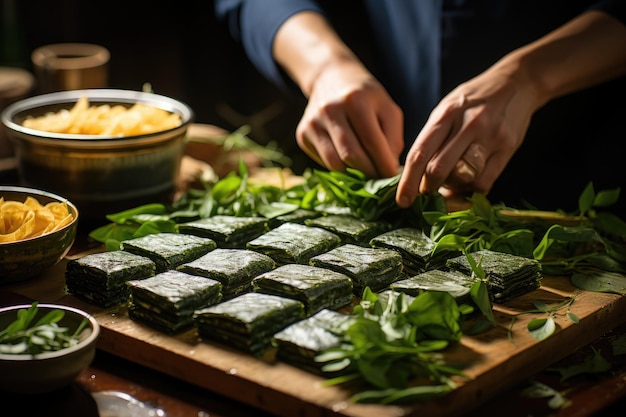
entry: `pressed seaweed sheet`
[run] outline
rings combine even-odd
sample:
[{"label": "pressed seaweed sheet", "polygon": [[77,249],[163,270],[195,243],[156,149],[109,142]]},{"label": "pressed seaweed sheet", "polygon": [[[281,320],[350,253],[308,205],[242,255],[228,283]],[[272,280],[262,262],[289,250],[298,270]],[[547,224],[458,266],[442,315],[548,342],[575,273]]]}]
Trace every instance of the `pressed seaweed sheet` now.
[{"label": "pressed seaweed sheet", "polygon": [[68,261],[65,273],[65,281],[68,292],[90,303],[103,307],[110,307],[127,301],[130,294],[126,281],[147,278],[156,274],[156,265],[151,259],[124,251],[119,250],[86,255],[81,258]]},{"label": "pressed seaweed sheet", "polygon": [[245,248],[245,244],[249,241],[259,236],[268,230],[268,220],[263,217],[228,216],[226,215],[216,215],[214,216],[180,224],[178,226],[179,232],[213,239],[217,244],[218,247],[229,248]]},{"label": "pressed seaweed sheet", "polygon": [[271,346],[274,334],[295,322],[305,318],[304,304],[296,300],[275,295],[249,292],[209,307],[197,310],[194,315],[199,335],[204,338],[216,341],[256,355],[260,355]]},{"label": "pressed seaweed sheet", "polygon": [[306,220],[312,219],[320,216],[322,213],[312,210],[304,209],[300,208],[295,210],[292,212],[275,217],[270,219],[269,223],[271,228],[275,228],[282,224],[287,223],[295,223],[304,224]]},{"label": "pressed seaweed sheet", "polygon": [[353,280],[353,290],[355,295],[361,296],[364,289],[368,287],[375,292],[388,288],[391,283],[406,277],[403,272],[403,260],[401,255],[395,250],[380,248],[363,247],[351,244],[345,244],[310,259],[311,265],[329,269],[346,274]]},{"label": "pressed seaweed sheet", "polygon": [[471,300],[470,291],[471,287],[477,278],[473,278],[467,274],[457,271],[429,270],[395,282],[390,285],[390,289],[416,297],[422,291],[438,291],[447,292],[454,297],[457,302],[467,302]]},{"label": "pressed seaweed sheet", "polygon": [[[492,302],[505,302],[532,291],[540,287],[542,276],[541,265],[537,260],[510,254],[486,250],[481,250],[470,254],[475,261],[485,272],[489,294]],[[447,260],[447,265],[450,269],[459,271],[471,275],[471,267],[465,255]]]},{"label": "pressed seaweed sheet", "polygon": [[432,252],[435,247],[436,243],[421,230],[416,228],[406,227],[388,231],[374,237],[369,242],[372,247],[397,250],[402,255],[407,275],[414,275],[429,269],[440,269],[445,268],[445,263],[448,258],[456,257],[461,253],[457,251],[439,250],[434,256]]},{"label": "pressed seaweed sheet", "polygon": [[330,348],[337,347],[341,342],[341,336],[354,321],[354,316],[340,313],[330,309],[322,309],[314,315],[290,325],[274,335],[274,341],[277,348],[276,355],[278,359],[316,373],[321,373],[322,363],[315,360],[317,355]]},{"label": "pressed seaweed sheet", "polygon": [[175,268],[183,263],[191,261],[203,255],[216,248],[216,242],[209,238],[205,238],[193,235],[174,233],[156,233],[141,237],[123,241],[121,243],[122,249],[128,252],[147,257],[151,259],[155,262],[158,272],[163,272],[167,270]]},{"label": "pressed seaweed sheet", "polygon": [[145,279],[128,281],[131,293],[129,308],[129,318],[144,322],[168,333],[174,333],[194,326],[193,315],[195,310],[213,305],[222,300],[221,285],[218,281],[206,278],[187,274],[179,271],[169,270]]},{"label": "pressed seaweed sheet", "polygon": [[353,297],[353,291],[352,280],[347,275],[328,269],[299,264],[287,264],[260,275],[252,280],[253,291],[278,295],[296,299],[304,303],[307,315],[313,314],[324,308],[335,309],[349,304]]},{"label": "pressed seaweed sheet", "polygon": [[342,240],[335,234],[322,228],[312,227],[296,223],[285,223],[271,230],[248,243],[246,248],[266,254],[276,261],[277,265],[282,265],[292,263],[307,264],[311,257],[327,251],[338,246]]},{"label": "pressed seaweed sheet", "polygon": [[276,264],[273,259],[266,255],[255,251],[244,249],[238,249],[218,248],[191,262],[181,265],[176,269],[190,274],[210,278],[219,281],[222,285],[222,292],[224,299],[228,299],[247,291],[251,290],[251,283],[253,278],[259,275],[275,268]]},{"label": "pressed seaweed sheet", "polygon": [[330,231],[336,234],[342,239],[342,243],[348,243],[368,246],[371,238],[375,236],[391,229],[391,224],[381,221],[365,221],[350,215],[340,214],[328,214],[330,215],[320,216],[313,219],[306,220],[305,224],[309,226],[319,227]]}]

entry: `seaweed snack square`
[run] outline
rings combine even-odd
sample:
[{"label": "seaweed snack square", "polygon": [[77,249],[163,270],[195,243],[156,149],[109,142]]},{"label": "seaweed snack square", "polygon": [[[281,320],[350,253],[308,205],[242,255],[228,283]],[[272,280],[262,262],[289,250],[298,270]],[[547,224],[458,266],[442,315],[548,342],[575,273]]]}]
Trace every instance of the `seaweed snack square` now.
[{"label": "seaweed snack square", "polygon": [[179,266],[178,270],[190,274],[209,278],[218,281],[222,284],[222,292],[224,300],[232,298],[251,289],[251,283],[254,277],[271,270],[276,267],[274,260],[268,256],[251,250],[243,249],[218,248],[191,262]]},{"label": "seaweed snack square", "polygon": [[324,229],[296,223],[285,223],[277,227],[249,242],[246,247],[249,249],[263,253],[275,260],[278,265],[282,265],[292,263],[307,264],[311,257],[327,251],[338,246],[341,241],[340,237],[333,233]]},{"label": "seaweed snack square", "polygon": [[405,277],[403,273],[403,258],[397,251],[389,249],[365,247],[350,244],[346,244],[311,258],[310,265],[325,268],[348,275],[353,280],[353,290],[355,295],[361,296],[365,287],[369,287],[373,292],[378,292],[389,287],[391,283]]},{"label": "seaweed snack square", "polygon": [[220,302],[222,297],[221,290],[221,284],[217,281],[207,278],[196,276],[173,270],[169,270],[145,279],[127,281],[131,293],[128,313],[130,318],[147,324],[166,333],[173,334],[190,328],[194,326],[193,315],[194,311]]},{"label": "seaweed snack square", "polygon": [[313,314],[324,308],[337,309],[350,303],[353,297],[352,280],[346,275],[332,270],[299,264],[286,264],[268,272],[263,273],[252,280],[253,291],[289,297],[303,302],[307,315]]},{"label": "seaweed snack square", "polygon": [[[470,254],[477,264],[479,264],[485,273],[487,287],[491,301],[501,303],[511,300],[539,288],[542,280],[542,271],[540,261],[520,256],[488,250],[481,250]],[[473,273],[465,254],[448,260],[447,265],[450,269],[467,274]]]},{"label": "seaweed snack square", "polygon": [[223,215],[216,215],[210,217],[179,224],[178,229],[180,233],[189,234],[212,239],[216,242],[218,247],[227,248],[245,248],[246,243],[264,233],[268,230],[268,220],[263,217],[243,217]]},{"label": "seaweed snack square", "polygon": [[391,229],[391,224],[383,221],[365,221],[350,215],[344,214],[328,214],[330,215],[320,216],[313,219],[306,220],[305,225],[310,226],[319,227],[337,234],[342,240],[343,245],[347,243],[365,246],[369,246],[369,240],[375,236]]},{"label": "seaweed snack square", "polygon": [[271,346],[274,334],[295,322],[305,318],[304,305],[299,301],[284,297],[274,295],[251,292],[196,311],[194,315],[199,335],[207,340],[211,340],[260,356]]},{"label": "seaweed snack square", "polygon": [[290,325],[274,335],[274,343],[277,348],[276,355],[278,359],[308,371],[321,374],[321,367],[325,364],[315,361],[315,357],[327,349],[339,346],[342,340],[342,335],[354,321],[354,316],[344,314],[328,309],[322,309],[314,315]]},{"label": "seaweed snack square", "polygon": [[406,274],[410,276],[423,272],[429,269],[444,269],[446,260],[459,255],[459,251],[440,250],[434,256],[432,252],[435,247],[436,243],[421,230],[416,228],[406,227],[388,231],[372,238],[369,243],[371,247],[380,248],[384,248],[396,250],[402,255]]},{"label": "seaweed snack square", "polygon": [[128,301],[130,292],[126,282],[130,280],[144,279],[156,275],[156,266],[152,259],[119,250],[86,255],[81,258],[71,260],[66,264],[65,278],[66,288],[69,293],[90,303],[103,307],[111,307]]},{"label": "seaweed snack square", "polygon": [[138,255],[144,256],[151,259],[155,262],[157,268],[157,272],[163,272],[167,270],[173,269],[182,264],[196,259],[217,247],[217,243],[211,239],[192,235],[172,233],[156,233],[133,239],[122,241],[121,246],[122,250]]}]

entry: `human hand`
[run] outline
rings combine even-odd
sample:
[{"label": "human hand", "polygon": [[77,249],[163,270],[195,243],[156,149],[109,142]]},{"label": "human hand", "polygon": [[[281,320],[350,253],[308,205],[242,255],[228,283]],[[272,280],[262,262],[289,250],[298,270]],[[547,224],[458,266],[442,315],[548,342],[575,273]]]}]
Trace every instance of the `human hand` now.
[{"label": "human hand", "polygon": [[476,191],[487,194],[515,152],[522,143],[533,113],[541,104],[530,83],[518,74],[503,65],[495,66],[453,90],[437,105],[409,151],[399,184],[395,200],[401,208],[410,206],[418,194],[438,191],[448,198]]},{"label": "human hand", "polygon": [[313,83],[307,106],[296,130],[296,138],[300,148],[316,161],[330,170],[344,171],[346,167],[358,169],[373,178],[394,176],[398,174],[400,154],[403,148],[403,116],[401,111],[382,86],[358,61],[344,60],[328,66],[318,75]]}]

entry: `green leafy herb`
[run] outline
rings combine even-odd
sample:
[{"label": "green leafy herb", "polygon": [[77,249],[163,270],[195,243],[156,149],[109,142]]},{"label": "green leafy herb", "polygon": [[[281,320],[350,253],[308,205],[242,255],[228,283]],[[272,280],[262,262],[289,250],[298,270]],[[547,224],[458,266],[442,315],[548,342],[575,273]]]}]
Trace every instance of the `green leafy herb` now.
[{"label": "green leafy herb", "polygon": [[571,400],[567,399],[564,394],[542,383],[535,381],[531,381],[531,385],[523,390],[522,395],[529,398],[549,398],[548,403],[549,408],[557,410],[565,408],[571,404]]},{"label": "green leafy herb", "polygon": [[88,323],[85,318],[72,335],[67,327],[61,327],[57,324],[64,316],[64,311],[57,309],[52,310],[33,323],[38,311],[38,302],[33,302],[29,308],[17,310],[17,319],[0,332],[0,353],[11,354],[29,354],[34,355],[46,352],[56,351],[76,345],[79,341],[79,335]]},{"label": "green leafy herb", "polygon": [[561,376],[560,380],[562,382],[573,377],[583,374],[594,374],[607,372],[611,370],[611,365],[594,347],[593,353],[585,358],[582,362],[565,367],[557,368],[550,368],[547,370],[558,372]]},{"label": "green leafy herb", "polygon": [[359,382],[363,388],[351,398],[357,402],[401,403],[427,399],[450,392],[456,385],[451,376],[463,376],[459,369],[445,363],[441,352],[452,343],[456,343],[461,339],[460,312],[453,297],[445,292],[423,292],[411,301],[405,294],[392,291],[376,294],[366,287],[359,305],[354,308],[355,321],[345,332],[341,346],[329,349],[319,355],[316,360],[325,363],[323,370],[335,372],[343,371],[341,376],[327,380],[326,385]]},{"label": "green leafy herb", "polygon": [[626,355],[626,335],[621,335],[615,339],[612,343],[612,345],[613,355],[617,356],[622,355]]},{"label": "green leafy herb", "polygon": [[[532,210],[517,211],[502,204],[491,205],[484,195],[473,194],[470,209],[448,213],[444,210],[424,211],[423,216],[430,226],[430,236],[437,242],[434,252],[442,250],[459,250],[469,252],[486,249],[532,258],[541,262],[544,274],[572,276],[572,283],[580,288],[595,291],[624,293],[623,281],[626,276],[626,222],[612,213],[599,210],[616,203],[621,189],[596,192],[590,182],[580,195],[578,210],[566,216],[563,212],[547,212]],[[547,215],[552,214],[552,223]]]},{"label": "green leafy herb", "polygon": [[[537,300],[533,301],[534,308],[517,314],[517,316],[531,314],[547,314],[549,317],[539,318],[535,318],[529,321],[527,328],[532,337],[538,340],[544,340],[553,334],[557,328],[554,319],[557,313],[564,308],[567,308],[565,315],[575,324],[579,323],[578,317],[570,309],[575,300],[575,297],[567,297],[561,302],[549,305]],[[509,328],[509,339],[512,340],[512,327],[516,317],[514,317]]]}]

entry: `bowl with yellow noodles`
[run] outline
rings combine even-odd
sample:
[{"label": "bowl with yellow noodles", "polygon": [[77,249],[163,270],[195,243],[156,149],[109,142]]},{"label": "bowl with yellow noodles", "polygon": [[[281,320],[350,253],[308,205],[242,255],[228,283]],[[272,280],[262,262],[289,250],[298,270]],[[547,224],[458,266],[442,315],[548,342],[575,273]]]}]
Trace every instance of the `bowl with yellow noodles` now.
[{"label": "bowl with yellow noodles", "polygon": [[82,220],[102,218],[107,214],[147,203],[160,202],[167,203],[174,197],[177,176],[184,151],[186,131],[194,116],[193,111],[185,103],[169,97],[149,92],[112,89],[88,89],[56,92],[27,98],[6,107],[0,116],[8,137],[13,141],[21,185],[47,190],[63,195],[75,203],[81,212]]},{"label": "bowl with yellow noodles", "polygon": [[47,269],[58,263],[70,250],[75,240],[79,215],[76,206],[66,199],[50,192],[17,186],[0,186],[0,284],[21,281],[37,277]]}]

